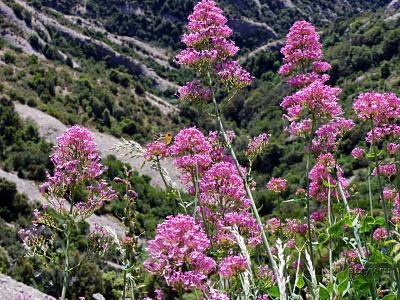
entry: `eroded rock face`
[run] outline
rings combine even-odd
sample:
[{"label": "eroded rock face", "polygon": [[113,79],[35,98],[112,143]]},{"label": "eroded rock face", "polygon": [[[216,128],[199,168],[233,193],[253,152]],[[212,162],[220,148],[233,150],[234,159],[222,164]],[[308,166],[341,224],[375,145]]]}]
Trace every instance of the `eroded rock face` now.
[{"label": "eroded rock face", "polygon": [[390,16],[400,12],[400,0],[392,0],[388,5],[385,11],[385,14],[388,16]]},{"label": "eroded rock face", "polygon": [[33,288],[15,280],[10,277],[0,273],[0,299],[5,300],[55,300],[55,298],[47,295]]}]

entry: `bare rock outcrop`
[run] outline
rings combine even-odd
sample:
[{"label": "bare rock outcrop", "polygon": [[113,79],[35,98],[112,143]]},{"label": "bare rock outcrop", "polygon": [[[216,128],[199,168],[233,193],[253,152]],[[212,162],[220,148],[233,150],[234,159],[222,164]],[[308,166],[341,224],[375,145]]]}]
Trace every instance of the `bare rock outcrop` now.
[{"label": "bare rock outcrop", "polygon": [[55,300],[55,298],[47,295],[23,283],[19,282],[8,276],[0,273],[0,299],[5,300],[23,300],[27,299],[32,300]]}]

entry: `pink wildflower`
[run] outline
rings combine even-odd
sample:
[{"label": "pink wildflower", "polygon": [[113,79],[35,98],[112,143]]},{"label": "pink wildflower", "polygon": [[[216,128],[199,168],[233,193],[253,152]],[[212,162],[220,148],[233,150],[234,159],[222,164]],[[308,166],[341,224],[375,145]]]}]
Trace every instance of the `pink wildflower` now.
[{"label": "pink wildflower", "polygon": [[291,28],[287,36],[286,46],[281,49],[281,52],[284,56],[284,60],[285,64],[280,68],[279,73],[284,76],[289,75],[298,69],[306,67],[311,62],[315,63],[313,66],[315,71],[325,71],[329,69],[328,64],[321,62],[322,52],[321,50],[322,46],[319,40],[319,36],[313,25],[305,21],[297,21]]},{"label": "pink wildflower", "polygon": [[240,255],[236,256],[229,256],[225,258],[224,258],[219,267],[221,275],[226,278],[230,278],[235,276],[243,272],[248,268],[248,264],[246,258]]},{"label": "pink wildflower", "polygon": [[351,120],[343,118],[336,118],[331,120],[326,124],[323,125],[315,131],[316,137],[312,142],[312,150],[317,153],[323,153],[332,152],[336,151],[339,143],[343,136],[351,130],[354,126],[354,122]]},{"label": "pink wildflower", "polygon": [[287,180],[282,178],[273,178],[266,184],[267,189],[276,193],[280,193],[285,190],[286,190],[287,186]]},{"label": "pink wildflower", "polygon": [[202,102],[207,103],[211,98],[211,90],[206,88],[202,87],[199,80],[194,80],[190,82],[189,82],[184,86],[179,88],[178,91],[178,97],[183,101],[187,101]]},{"label": "pink wildflower", "polygon": [[354,157],[352,158],[358,159],[362,158],[365,154],[365,152],[362,148],[358,147],[357,147],[352,150],[351,155]]},{"label": "pink wildflower", "polygon": [[207,299],[212,300],[230,300],[229,296],[223,292],[218,291],[214,289],[211,289],[210,291],[209,298]]},{"label": "pink wildflower", "polygon": [[386,229],[384,228],[378,228],[374,231],[373,235],[373,239],[377,241],[381,240],[385,240],[388,236],[388,233]]},{"label": "pink wildflower", "polygon": [[[213,259],[207,256],[205,252],[210,247],[210,242],[200,225],[196,224],[194,219],[190,216],[183,215],[179,215],[175,217],[171,216],[167,217],[165,221],[157,226],[156,235],[154,240],[148,242],[148,249],[150,257],[145,263],[146,269],[154,274],[158,274],[164,278],[169,286],[178,287],[182,287],[186,290],[194,288],[205,288],[205,286],[208,274],[214,269],[215,263]],[[186,269],[189,265],[189,270]]]},{"label": "pink wildflower", "polygon": [[316,118],[331,118],[341,114],[342,110],[338,102],[338,96],[341,91],[339,88],[333,88],[319,81],[315,81],[308,86],[298,91],[294,94],[284,98],[280,106],[287,110],[287,117],[289,121],[295,121],[305,117],[310,113]]},{"label": "pink wildflower", "polygon": [[270,135],[266,133],[263,133],[259,135],[250,140],[245,154],[251,159],[253,159],[262,152],[264,148],[265,148],[269,141]]},{"label": "pink wildflower", "polygon": [[397,120],[400,116],[400,99],[396,95],[392,93],[387,93],[367,92],[359,95],[357,99],[354,101],[353,108],[359,118],[364,121],[372,119],[377,127],[382,124],[388,123],[392,120]]}]

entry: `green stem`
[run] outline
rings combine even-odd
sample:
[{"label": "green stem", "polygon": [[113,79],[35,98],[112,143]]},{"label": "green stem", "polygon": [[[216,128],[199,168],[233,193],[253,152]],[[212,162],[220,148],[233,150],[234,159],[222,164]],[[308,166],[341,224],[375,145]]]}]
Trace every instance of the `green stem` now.
[{"label": "green stem", "polygon": [[371,118],[372,138],[372,143],[373,151],[374,155],[375,167],[377,174],[379,188],[382,206],[384,214],[385,224],[386,229],[389,235],[390,231],[388,216],[385,199],[384,198],[383,189],[382,185],[380,172],[378,158],[377,153],[377,149],[375,141],[375,132],[374,134],[375,128],[374,123],[372,119]]},{"label": "green stem", "polygon": [[[159,159],[157,157],[157,162],[156,160],[158,170],[159,170],[160,175],[164,184],[166,188],[167,192],[169,192],[171,188],[169,184],[167,182]],[[178,208],[177,207],[175,198],[173,196],[173,212],[176,213],[178,212]]]},{"label": "green stem", "polygon": [[[358,250],[359,252],[361,264],[364,265],[365,263],[365,257],[364,252],[362,248],[361,240],[359,235],[357,225],[352,227],[354,237],[356,241]],[[350,215],[351,211],[348,203],[347,198],[345,194],[342,186],[337,175],[337,171],[335,169],[337,183],[339,190],[341,196],[347,213]]]},{"label": "green stem", "polygon": [[310,205],[310,180],[309,175],[311,167],[311,153],[312,141],[314,133],[314,116],[312,119],[312,126],[310,134],[309,142],[308,143],[306,169],[306,183],[307,189],[306,194],[307,216],[308,235],[309,241],[310,256],[312,264],[315,265],[314,262],[314,255],[312,243],[313,243],[312,235],[311,230],[311,221],[310,214],[311,216]]},{"label": "green stem", "polygon": [[195,190],[195,197],[194,208],[193,217],[196,218],[197,204],[199,201],[198,196],[199,198],[199,179],[198,166],[196,161],[196,174],[195,178],[193,182]]},{"label": "green stem", "polygon": [[396,180],[397,192],[400,193],[400,167],[398,159],[399,159],[397,152],[397,150],[395,156],[396,173]]},{"label": "green stem", "polygon": [[394,270],[396,281],[397,295],[397,299],[400,299],[400,277],[399,270],[396,268],[394,268]]},{"label": "green stem", "polygon": [[[251,208],[254,215],[260,228],[262,237],[262,241],[267,253],[268,258],[272,266],[273,271],[276,278],[279,278],[279,274],[277,266],[272,254],[270,246],[260,217],[250,188],[245,175],[243,173],[235,152],[228,138],[222,121],[220,112],[218,104],[216,101],[214,92],[212,92],[212,99],[214,106],[216,117],[217,124],[219,128],[224,140],[227,145],[228,149],[244,185],[247,195],[250,200],[251,204]],[[208,74],[209,82],[212,88],[212,80],[210,74]]]},{"label": "green stem", "polygon": [[[332,240],[330,235],[329,237],[329,267],[330,281],[333,285],[333,271],[332,252]],[[329,229],[332,225],[331,210],[331,189],[329,177],[328,178],[328,217]]]},{"label": "green stem", "polygon": [[123,277],[123,295],[122,299],[125,300],[126,298],[126,290],[127,276],[127,272],[124,268]]},{"label": "green stem", "polygon": [[[68,222],[65,234],[66,241],[65,250],[65,264],[63,274],[63,284],[62,289],[61,300],[65,300],[67,290],[68,282],[68,278],[70,269],[69,264],[69,255],[70,241],[71,227],[71,223],[75,220],[71,219],[73,220],[68,220]],[[71,218],[73,218],[73,203],[74,189],[70,189],[72,190],[67,191],[67,199],[70,205],[69,216]]]},{"label": "green stem", "polygon": [[370,291],[372,300],[378,300],[379,298],[377,294],[376,289],[375,281],[372,277],[372,282],[370,282]]},{"label": "green stem", "polygon": [[368,168],[368,183],[369,195],[370,209],[371,217],[373,217],[373,202],[372,197],[371,180],[371,169],[369,165]]},{"label": "green stem", "polygon": [[66,234],[66,238],[65,257],[65,264],[63,274],[63,282],[61,298],[63,300],[65,300],[67,289],[68,282],[69,264],[69,253],[70,241],[70,237],[69,239],[70,231],[68,227]]}]

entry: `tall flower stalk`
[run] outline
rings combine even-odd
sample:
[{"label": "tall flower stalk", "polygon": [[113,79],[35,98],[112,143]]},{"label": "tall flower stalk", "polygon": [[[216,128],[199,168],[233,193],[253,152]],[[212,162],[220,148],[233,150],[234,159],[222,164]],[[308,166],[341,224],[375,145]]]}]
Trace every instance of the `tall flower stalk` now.
[{"label": "tall flower stalk", "polygon": [[[35,232],[35,235],[28,235],[29,231],[21,230],[20,234],[25,246],[29,252],[38,253],[37,249],[46,249],[50,252],[44,257],[52,258],[56,255],[57,249],[50,249],[54,241],[48,240],[48,246],[44,248],[42,243],[44,239],[40,237],[40,233],[46,227],[60,236],[64,243],[62,250],[64,260],[61,299],[66,299],[70,274],[72,267],[70,263],[70,257],[72,232],[78,221],[84,221],[97,210],[102,207],[104,203],[115,199],[118,195],[106,182],[100,179],[105,169],[100,162],[100,157],[90,131],[80,126],[73,126],[65,131],[57,140],[57,144],[54,148],[50,158],[55,167],[53,175],[47,173],[47,181],[41,185],[41,191],[50,205],[43,206],[41,211],[35,210],[35,218],[33,222],[34,227],[31,232]],[[78,191],[85,191],[85,197],[78,197]],[[57,217],[49,213],[50,208]]]},{"label": "tall flower stalk", "polygon": [[[277,267],[271,251],[271,249],[248,182],[247,177],[239,163],[237,157],[223,123],[219,106],[215,94],[214,88],[216,84],[223,84],[228,91],[232,94],[251,83],[252,76],[246,71],[235,61],[231,59],[238,51],[239,49],[230,38],[232,31],[227,25],[227,20],[223,15],[222,10],[218,7],[214,1],[204,0],[195,5],[193,14],[189,16],[188,33],[183,36],[182,41],[188,47],[176,56],[179,63],[195,69],[198,73],[202,75],[203,81],[196,80],[188,83],[177,92],[182,101],[201,101],[206,102],[211,100],[214,108],[214,112],[216,120],[216,125],[225,143],[232,160],[241,179],[247,196],[250,201],[252,211],[256,219],[261,232],[262,240],[270,262],[277,277],[278,274]],[[201,86],[201,81],[206,88]]]}]

